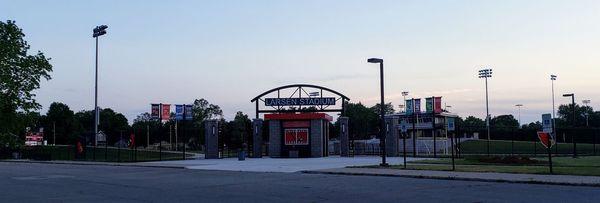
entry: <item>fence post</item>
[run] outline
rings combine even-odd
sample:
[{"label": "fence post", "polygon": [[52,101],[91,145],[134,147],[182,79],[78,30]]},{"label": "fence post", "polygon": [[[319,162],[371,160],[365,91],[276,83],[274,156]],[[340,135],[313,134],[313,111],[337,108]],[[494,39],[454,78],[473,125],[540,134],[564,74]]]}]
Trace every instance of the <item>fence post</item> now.
[{"label": "fence post", "polygon": [[596,153],[596,141],[597,129],[595,132],[594,130],[592,134],[593,140],[593,154],[595,157]]},{"label": "fence post", "polygon": [[511,156],[515,155],[514,154],[514,129],[511,129]]}]

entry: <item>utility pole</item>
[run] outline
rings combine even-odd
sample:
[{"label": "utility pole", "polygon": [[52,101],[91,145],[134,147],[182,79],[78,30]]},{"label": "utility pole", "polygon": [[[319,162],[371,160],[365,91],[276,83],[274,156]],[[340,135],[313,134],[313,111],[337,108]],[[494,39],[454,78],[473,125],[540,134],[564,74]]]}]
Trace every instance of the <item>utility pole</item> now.
[{"label": "utility pole", "polygon": [[56,128],[55,123],[57,122],[53,121],[53,143],[55,147],[56,145]]}]

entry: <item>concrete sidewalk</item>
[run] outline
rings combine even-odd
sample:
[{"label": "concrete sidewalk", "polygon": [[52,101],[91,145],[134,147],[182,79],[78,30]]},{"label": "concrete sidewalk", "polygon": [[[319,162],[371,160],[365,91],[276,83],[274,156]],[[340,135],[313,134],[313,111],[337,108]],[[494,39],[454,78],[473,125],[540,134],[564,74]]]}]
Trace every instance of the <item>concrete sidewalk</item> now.
[{"label": "concrete sidewalk", "polygon": [[540,184],[565,185],[600,187],[600,177],[594,176],[551,175],[525,174],[498,173],[488,172],[484,173],[480,172],[464,172],[442,171],[418,170],[384,169],[386,168],[338,168],[334,169],[330,169],[303,171],[303,173],[324,174],[351,175],[384,176],[406,177],[417,178],[439,179],[454,180],[480,181],[489,182],[531,183]]}]

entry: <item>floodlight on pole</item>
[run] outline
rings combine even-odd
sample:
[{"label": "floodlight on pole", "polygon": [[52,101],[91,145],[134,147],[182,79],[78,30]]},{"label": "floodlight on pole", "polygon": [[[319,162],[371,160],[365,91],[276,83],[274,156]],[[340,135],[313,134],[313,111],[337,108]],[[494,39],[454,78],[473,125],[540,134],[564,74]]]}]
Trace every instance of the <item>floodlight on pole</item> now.
[{"label": "floodlight on pole", "polygon": [[589,113],[587,111],[588,108],[587,107],[589,107],[589,105],[591,102],[591,100],[587,99],[586,100],[582,100],[582,102],[586,107],[586,112],[585,111],[584,115],[586,119],[586,127],[589,127]]},{"label": "floodlight on pole", "polygon": [[383,63],[383,59],[377,58],[370,58],[366,61],[369,63],[379,63],[380,67],[380,103],[380,117],[381,121],[380,132],[380,146],[382,150],[381,153],[382,161],[381,166],[389,166],[386,162],[386,142],[385,144],[386,138],[386,131],[385,133],[386,126],[384,118],[385,114],[384,92],[384,80]]},{"label": "floodlight on pole", "polygon": [[488,87],[488,78],[491,78],[492,76],[492,69],[482,69],[478,71],[478,76],[479,78],[483,78],[485,79],[486,97],[486,118],[487,138],[487,151],[488,157],[490,154],[490,123],[489,106]]},{"label": "floodlight on pole", "polygon": [[[402,93],[403,99],[404,104],[406,101],[406,96],[410,95],[409,94],[409,92],[407,91],[403,91]],[[403,107],[404,112],[406,112],[406,105],[402,105]]]},{"label": "floodlight on pole", "polygon": [[521,107],[523,107],[523,104],[517,104],[514,106],[518,107],[518,116],[519,128],[521,128]]},{"label": "floodlight on pole", "polygon": [[557,78],[557,76],[552,74],[550,76],[551,81],[552,93],[552,130],[553,136],[556,140],[556,135],[555,118],[555,101],[554,86],[554,82]]},{"label": "floodlight on pole", "polygon": [[98,97],[98,37],[107,34],[106,29],[109,27],[106,25],[102,25],[95,27],[93,30],[93,38],[95,38],[95,52],[96,50],[95,57],[95,104],[94,113],[95,111],[94,122],[94,146],[97,146],[98,140],[98,132],[99,118]]}]

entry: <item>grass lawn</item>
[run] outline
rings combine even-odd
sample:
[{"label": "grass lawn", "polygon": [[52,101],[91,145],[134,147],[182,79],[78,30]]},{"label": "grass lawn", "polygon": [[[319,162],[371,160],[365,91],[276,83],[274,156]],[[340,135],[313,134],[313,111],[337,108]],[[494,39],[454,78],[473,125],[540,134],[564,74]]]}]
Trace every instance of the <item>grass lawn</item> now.
[{"label": "grass lawn", "polygon": [[[490,140],[490,154],[530,154],[545,155],[547,152],[545,148],[538,142],[520,141],[514,141],[514,142],[502,140]],[[487,140],[469,140],[461,143],[461,154],[487,154]],[[577,143],[577,153],[579,154],[594,155],[594,149],[599,156],[600,154],[600,144],[595,146],[592,144]],[[573,146],[572,143],[559,143],[552,148],[552,154],[564,154],[562,155],[572,154],[573,150]]]},{"label": "grass lawn", "polygon": [[[155,150],[135,150],[123,148],[120,149],[111,147],[107,148],[101,147],[96,148],[88,147],[83,155],[76,157],[74,147],[72,146],[46,146],[42,147],[30,148],[22,153],[25,158],[33,158],[55,160],[74,160],[97,161],[123,162],[148,161],[155,161],[160,160],[162,155],[162,160],[175,160],[182,159],[183,156],[181,152],[176,153],[164,151],[161,153]],[[191,156],[189,153],[187,156]]]},{"label": "grass lawn", "polygon": [[[489,172],[512,173],[543,174],[549,174],[549,169],[547,163],[547,158],[540,157],[535,159],[542,161],[544,163],[530,164],[504,164],[482,163],[473,158],[461,159],[455,159],[456,171],[469,172]],[[553,157],[553,168],[554,174],[573,175],[600,176],[600,156],[591,156],[587,157],[581,157],[576,159],[569,157]],[[421,170],[442,170],[447,171],[451,170],[451,160],[446,158],[441,159],[429,160],[424,160],[409,162],[406,169]],[[391,167],[397,169],[402,169],[403,165],[395,165]],[[376,166],[368,166],[371,167],[378,167]]]}]

